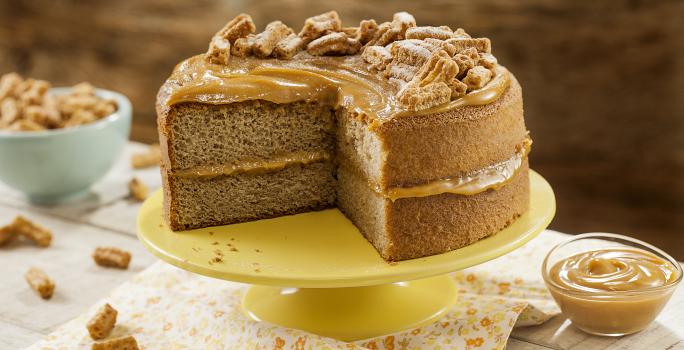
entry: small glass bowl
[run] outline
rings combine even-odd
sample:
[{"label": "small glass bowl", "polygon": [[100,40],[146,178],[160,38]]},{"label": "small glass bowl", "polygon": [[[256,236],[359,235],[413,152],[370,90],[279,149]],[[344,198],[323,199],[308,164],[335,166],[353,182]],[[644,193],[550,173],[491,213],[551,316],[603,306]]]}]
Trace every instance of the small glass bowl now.
[{"label": "small glass bowl", "polygon": [[[569,240],[554,247],[547,255],[542,266],[542,275],[548,289],[565,316],[569,318],[576,327],[590,334],[605,336],[620,336],[637,332],[647,327],[657,316],[670,298],[683,276],[681,265],[665,252],[645,242],[622,235],[607,233],[587,233],[578,235]],[[662,286],[630,291],[584,291],[572,290],[559,285],[550,278],[550,271],[557,262],[571,256],[589,251],[610,248],[620,248],[639,249],[653,254],[659,258],[668,262],[673,266],[677,276],[675,280]]]}]

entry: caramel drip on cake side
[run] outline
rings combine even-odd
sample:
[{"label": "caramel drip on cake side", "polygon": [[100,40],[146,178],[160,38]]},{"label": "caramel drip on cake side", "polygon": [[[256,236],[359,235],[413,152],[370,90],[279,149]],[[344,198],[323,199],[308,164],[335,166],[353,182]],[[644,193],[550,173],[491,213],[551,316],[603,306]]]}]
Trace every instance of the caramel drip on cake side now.
[{"label": "caramel drip on cake side", "polygon": [[250,100],[264,100],[276,103],[288,103],[300,101],[314,101],[336,108],[342,107],[355,112],[371,121],[382,123],[395,117],[423,115],[440,113],[464,106],[486,105],[497,100],[506,90],[510,80],[508,71],[502,66],[496,67],[494,78],[486,85],[480,89],[472,91],[462,97],[444,104],[423,110],[411,112],[404,109],[398,104],[393,93],[394,88],[380,74],[369,71],[359,56],[329,57],[308,57],[291,60],[243,58],[232,58],[230,65],[219,65],[208,63],[201,54],[179,64],[165,84],[160,95],[160,103],[167,106],[185,102],[197,102],[213,104],[225,104]]},{"label": "caramel drip on cake side", "polygon": [[529,153],[531,149],[532,139],[526,138],[519,147],[515,154],[509,160],[494,164],[470,174],[463,176],[438,180],[415,186],[401,187],[393,187],[384,192],[379,187],[374,186],[376,192],[393,201],[403,198],[420,197],[424,197],[446,193],[465,195],[474,195],[490,189],[497,189],[509,183],[515,176],[520,169],[525,158]]},{"label": "caramel drip on cake side", "polygon": [[261,160],[257,159],[251,160],[243,160],[232,164],[203,166],[198,166],[187,169],[174,171],[174,175],[179,177],[194,178],[210,178],[220,176],[229,176],[239,174],[257,174],[278,171],[292,165],[306,165],[321,162],[331,161],[331,155],[323,151],[316,152],[300,152],[276,156],[266,160]]}]

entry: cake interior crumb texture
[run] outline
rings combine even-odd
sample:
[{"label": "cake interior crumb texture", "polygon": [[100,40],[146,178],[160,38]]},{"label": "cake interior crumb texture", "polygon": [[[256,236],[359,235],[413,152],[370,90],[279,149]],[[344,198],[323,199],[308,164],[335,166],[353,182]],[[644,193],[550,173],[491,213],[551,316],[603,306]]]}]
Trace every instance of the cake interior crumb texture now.
[{"label": "cake interior crumb texture", "polygon": [[[446,193],[391,201],[379,193],[393,186],[410,186],[444,178],[446,174],[458,176],[510,158],[527,133],[522,116],[522,102],[519,85],[514,81],[508,92],[491,105],[469,107],[440,116],[417,117],[410,122],[401,121],[373,130],[361,119],[343,109],[336,110],[314,102],[299,102],[280,104],[259,100],[225,104],[182,103],[170,106],[159,125],[163,153],[162,170],[165,216],[172,230],[182,230],[242,222],[337,207],[353,222],[386,260],[403,260],[441,253],[467,245],[501,230],[526,211],[529,205],[528,163],[526,159],[511,181],[501,188],[467,196]],[[312,153],[328,155],[307,163],[287,165],[266,171],[239,172],[228,175],[188,176],[192,169],[268,161],[278,157]],[[430,149],[439,154],[423,154],[420,149]],[[430,129],[440,136],[430,138]]]}]

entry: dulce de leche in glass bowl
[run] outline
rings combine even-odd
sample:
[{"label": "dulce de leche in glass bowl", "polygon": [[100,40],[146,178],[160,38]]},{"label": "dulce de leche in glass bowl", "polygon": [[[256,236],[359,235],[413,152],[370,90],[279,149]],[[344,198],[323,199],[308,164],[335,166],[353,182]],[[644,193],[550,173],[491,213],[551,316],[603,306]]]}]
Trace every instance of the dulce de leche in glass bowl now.
[{"label": "dulce de leche in glass bowl", "polygon": [[619,336],[637,332],[647,327],[657,316],[663,308],[682,279],[682,268],[677,261],[661,250],[647,243],[626,236],[607,233],[588,233],[579,235],[555,247],[549,252],[542,265],[542,272],[545,283],[565,316],[569,318],[575,326],[588,333],[606,336]]}]

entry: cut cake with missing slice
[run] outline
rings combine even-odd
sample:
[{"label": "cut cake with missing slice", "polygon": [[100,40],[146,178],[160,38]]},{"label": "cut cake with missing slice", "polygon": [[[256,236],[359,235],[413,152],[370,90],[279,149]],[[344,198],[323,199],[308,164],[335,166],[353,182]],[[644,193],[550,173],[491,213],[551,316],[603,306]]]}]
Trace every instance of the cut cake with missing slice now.
[{"label": "cut cake with missing slice", "polygon": [[[491,60],[488,52],[479,52],[461,42],[427,37],[420,42],[443,45],[444,49],[430,53],[421,63],[415,58],[413,75],[398,83],[384,76],[400,53],[386,60],[386,69],[371,67],[357,55],[346,53],[341,57],[321,57],[302,51],[289,60],[255,57],[233,57],[218,64],[200,55],[181,63],[161,89],[157,106],[164,194],[164,216],[173,231],[229,224],[337,207],[357,226],[385,260],[404,260],[446,252],[472,243],[503,229],[529,208],[528,154],[530,141],[524,124],[521,87],[511,73],[497,65],[487,69],[493,73],[477,88],[466,87],[462,95],[454,96],[460,85],[485,76],[440,71],[453,55],[454,67],[468,56]],[[425,97],[424,91],[437,91],[450,84],[456,85],[445,102],[429,105],[438,96]],[[421,79],[433,79],[423,85],[413,82],[434,63],[434,71]],[[407,100],[421,105],[402,105],[402,98],[413,93]],[[451,74],[453,80],[436,81],[441,76]],[[368,41],[364,48],[385,46]],[[386,51],[392,56],[392,41]],[[454,31],[454,38],[465,33]],[[455,45],[466,45],[457,52]],[[310,52],[320,53],[320,47]]]}]

